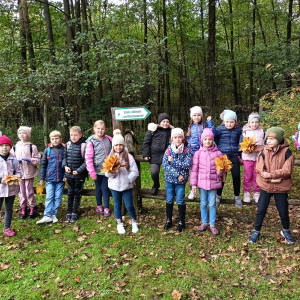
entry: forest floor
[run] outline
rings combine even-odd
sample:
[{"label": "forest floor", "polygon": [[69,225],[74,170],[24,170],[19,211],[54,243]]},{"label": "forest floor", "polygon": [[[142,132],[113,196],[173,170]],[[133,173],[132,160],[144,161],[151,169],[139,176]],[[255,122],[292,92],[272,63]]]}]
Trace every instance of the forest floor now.
[{"label": "forest floor", "polygon": [[[262,237],[257,244],[247,244],[249,234],[252,230],[256,212],[256,207],[247,206],[240,210],[231,205],[221,205],[217,212],[216,226],[220,231],[220,236],[213,236],[210,231],[199,233],[196,229],[200,222],[199,204],[187,203],[187,229],[181,234],[175,233],[177,220],[175,220],[173,230],[163,231],[165,219],[165,203],[161,201],[143,200],[143,212],[139,220],[140,233],[132,234],[128,215],[125,219],[127,233],[123,236],[117,234],[114,216],[104,219],[95,215],[95,197],[83,197],[79,220],[75,225],[64,223],[66,208],[66,195],[57,215],[61,222],[54,224],[35,225],[37,220],[19,220],[19,212],[18,199],[15,202],[12,226],[17,232],[16,237],[8,238],[0,237],[0,299],[159,299],[299,299],[300,295],[299,281],[300,277],[299,269],[300,253],[299,239],[300,207],[290,207],[291,227],[296,242],[293,246],[285,244],[280,236],[281,224],[275,207],[269,208],[262,231]],[[149,165],[142,162],[142,186],[150,189],[151,183]],[[43,214],[45,195],[37,197],[39,217]],[[229,175],[224,198],[232,197],[232,183]],[[92,188],[93,182],[86,182],[86,188]],[[173,215],[177,216],[177,206]],[[1,229],[4,223],[1,219]]]}]

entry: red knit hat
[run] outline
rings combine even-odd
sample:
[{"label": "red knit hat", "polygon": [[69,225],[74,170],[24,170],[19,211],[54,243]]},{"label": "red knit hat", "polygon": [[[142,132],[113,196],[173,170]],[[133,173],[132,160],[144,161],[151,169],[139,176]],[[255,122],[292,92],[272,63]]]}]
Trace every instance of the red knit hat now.
[{"label": "red knit hat", "polygon": [[0,137],[0,145],[5,144],[9,144],[12,149],[12,144],[11,140],[6,136],[4,135]]}]

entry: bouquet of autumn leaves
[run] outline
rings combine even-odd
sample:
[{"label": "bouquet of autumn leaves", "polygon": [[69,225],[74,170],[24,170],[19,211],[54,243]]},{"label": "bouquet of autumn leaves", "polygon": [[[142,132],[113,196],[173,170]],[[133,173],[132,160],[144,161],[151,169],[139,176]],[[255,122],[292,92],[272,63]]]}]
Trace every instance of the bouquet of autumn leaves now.
[{"label": "bouquet of autumn leaves", "polygon": [[240,144],[241,147],[239,151],[241,151],[246,154],[248,154],[252,152],[253,151],[258,151],[262,148],[259,146],[258,146],[256,141],[254,137],[243,137],[243,141]]},{"label": "bouquet of autumn leaves", "polygon": [[223,156],[219,158],[220,157],[215,157],[216,170],[221,173],[225,172],[224,173],[223,178],[223,182],[225,182],[226,177],[226,173],[230,171],[232,167],[232,162],[228,159],[227,155],[223,155]]},{"label": "bouquet of autumn leaves", "polygon": [[13,175],[7,175],[4,180],[4,182],[3,180],[4,184],[11,185],[18,185],[20,181],[21,182],[22,181],[19,176]]},{"label": "bouquet of autumn leaves", "polygon": [[120,162],[120,158],[114,154],[112,156],[108,156],[104,161],[103,166],[104,168],[99,172],[103,173],[107,172],[110,173],[114,173],[118,171],[120,167],[128,165],[125,163]]}]

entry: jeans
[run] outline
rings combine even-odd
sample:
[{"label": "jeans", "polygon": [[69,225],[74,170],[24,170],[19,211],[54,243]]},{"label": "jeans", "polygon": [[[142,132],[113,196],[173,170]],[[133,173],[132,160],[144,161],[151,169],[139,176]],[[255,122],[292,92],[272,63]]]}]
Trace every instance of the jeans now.
[{"label": "jeans", "polygon": [[289,229],[290,224],[288,206],[288,194],[286,193],[268,193],[264,190],[261,189],[260,192],[260,198],[259,198],[257,211],[255,223],[255,229],[256,231],[260,231],[262,226],[265,215],[266,215],[267,209],[269,205],[271,197],[274,196],[276,205],[278,211],[280,216],[283,229]]},{"label": "jeans", "polygon": [[10,228],[12,218],[13,210],[13,206],[15,198],[15,196],[8,196],[10,197],[0,198],[0,206],[1,208],[4,200],[5,198],[5,225],[4,230]]},{"label": "jeans", "polygon": [[174,202],[174,197],[176,194],[176,201],[178,205],[185,205],[185,200],[184,202],[185,194],[185,184],[175,184],[167,182],[165,182],[166,188],[166,203],[169,204],[173,204]]},{"label": "jeans", "polygon": [[44,216],[46,216],[50,217],[57,214],[58,209],[62,201],[65,183],[63,182],[47,182],[46,185],[46,194],[45,207]]},{"label": "jeans", "polygon": [[84,183],[84,179],[67,178],[68,188],[68,195],[67,212],[69,213],[73,213],[77,214],[81,203],[81,194],[83,189]]},{"label": "jeans", "polygon": [[112,192],[113,197],[114,201],[114,211],[116,220],[118,220],[122,219],[121,211],[122,207],[122,198],[123,196],[124,203],[130,217],[132,219],[136,220],[136,214],[135,209],[133,204],[132,193],[132,189],[128,189],[120,192],[119,191],[111,190]]},{"label": "jeans", "polygon": [[260,190],[260,188],[256,182],[257,173],[256,172],[256,161],[243,161],[244,167],[244,181],[243,186],[244,184],[244,192],[251,192],[251,187],[253,184],[253,191],[254,193],[258,193]]},{"label": "jeans", "polygon": [[199,188],[200,198],[201,201],[200,206],[201,213],[202,223],[208,223],[208,216],[207,205],[209,205],[209,221],[210,225],[215,225],[216,215],[216,200],[217,190],[206,190]]},{"label": "jeans", "polygon": [[159,178],[160,168],[160,164],[150,164],[151,176],[154,183],[153,187],[159,188],[160,186]]},{"label": "jeans", "polygon": [[101,206],[102,204],[102,197],[103,195],[104,208],[109,208],[109,204],[110,192],[108,186],[108,179],[106,176],[102,175],[97,175],[97,180],[95,180],[96,190],[96,196],[97,206]]}]

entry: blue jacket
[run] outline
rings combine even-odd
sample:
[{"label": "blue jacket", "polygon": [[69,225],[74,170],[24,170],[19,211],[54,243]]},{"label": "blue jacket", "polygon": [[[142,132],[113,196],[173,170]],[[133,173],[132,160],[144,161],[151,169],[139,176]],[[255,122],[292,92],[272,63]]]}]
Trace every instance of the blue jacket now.
[{"label": "blue jacket", "polygon": [[241,156],[241,152],[239,152],[239,143],[240,137],[242,133],[242,129],[240,127],[236,127],[230,130],[226,128],[224,124],[222,124],[216,129],[215,134],[215,143],[216,143],[219,150],[220,151],[224,154],[226,154],[229,158]]},{"label": "blue jacket", "polygon": [[65,148],[61,143],[60,147],[50,147],[50,151],[49,158],[48,160],[48,153],[47,148],[44,152],[41,163],[40,178],[40,180],[45,180],[48,182],[63,182],[64,175],[65,171],[63,167],[62,168],[62,163],[64,156],[64,148]]},{"label": "blue jacket", "polygon": [[197,124],[193,123],[189,128],[189,131],[191,135],[190,137],[187,137],[188,144],[189,150],[192,155],[194,155],[196,151],[197,151],[200,149],[201,141],[201,136],[204,129],[205,128],[211,128],[214,134],[214,126],[211,120],[203,123],[203,127],[201,124]]},{"label": "blue jacket", "polygon": [[[187,147],[185,153],[179,154],[175,154],[171,148],[169,144],[168,148],[172,157],[173,157],[173,161],[169,163],[168,158],[169,154],[167,150],[165,151],[163,159],[164,177],[165,181],[175,184],[184,184],[188,181],[189,173],[190,168],[191,170],[192,162],[192,158],[188,148]],[[180,175],[184,176],[184,181],[182,182],[178,181],[179,174]]]}]

